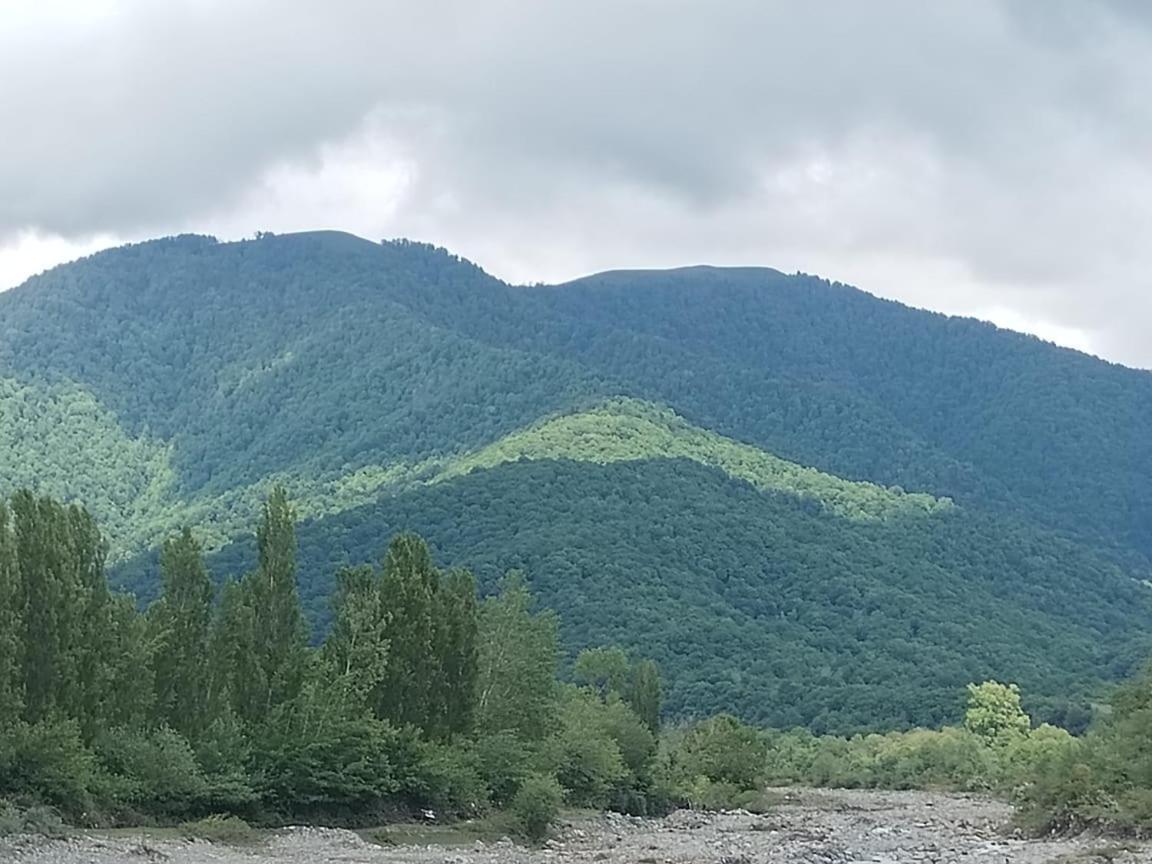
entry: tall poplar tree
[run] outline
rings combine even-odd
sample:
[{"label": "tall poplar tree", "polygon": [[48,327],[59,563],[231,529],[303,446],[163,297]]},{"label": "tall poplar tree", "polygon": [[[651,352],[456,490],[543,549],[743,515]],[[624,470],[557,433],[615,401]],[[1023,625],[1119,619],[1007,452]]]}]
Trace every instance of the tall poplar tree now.
[{"label": "tall poplar tree", "polygon": [[156,708],[158,719],[190,738],[195,738],[210,722],[207,700],[210,625],[212,613],[213,591],[211,581],[203,560],[201,547],[186,527],[182,533],[166,541],[161,549],[160,564],[163,594],[150,611],[155,644]]},{"label": "tall poplar tree", "polygon": [[642,660],[633,667],[628,697],[628,701],[634,711],[654,735],[659,735],[661,721],[662,699],[662,687],[659,669],[653,660]]},{"label": "tall poplar tree", "polygon": [[478,729],[484,733],[512,732],[528,740],[540,740],[551,731],[557,720],[556,676],[559,657],[558,622],[552,611],[533,612],[534,602],[521,574],[513,571],[504,578],[499,595],[485,600],[480,611],[476,720]]},{"label": "tall poplar tree", "polygon": [[105,546],[93,519],[79,508],[63,506],[47,498],[39,499],[24,490],[13,496],[12,503],[23,612],[20,633],[24,647],[23,684],[26,718],[32,722],[60,716],[76,719],[89,739],[95,733],[108,682],[110,657],[109,594],[103,568]]},{"label": "tall poplar tree", "polygon": [[255,611],[248,598],[245,585],[229,579],[221,589],[220,600],[212,626],[209,640],[208,711],[212,717],[231,716],[251,726],[263,719],[267,711],[267,682],[258,661],[255,640]]},{"label": "tall poplar tree", "polygon": [[337,589],[332,602],[334,617],[332,628],[324,645],[324,659],[344,699],[365,706],[384,678],[389,660],[388,615],[382,604],[379,578],[370,566],[343,569],[337,575]]},{"label": "tall poplar tree", "polygon": [[22,637],[21,589],[15,537],[12,531],[10,513],[5,503],[0,500],[0,728],[12,723],[21,715],[23,706],[21,673],[24,650]]},{"label": "tall poplar tree", "polygon": [[435,731],[445,737],[470,731],[474,722],[476,681],[478,672],[478,612],[475,580],[470,571],[459,569],[450,571],[442,578],[437,597],[436,632],[436,653],[439,664],[437,688],[433,704],[436,714]]},{"label": "tall poplar tree", "polygon": [[385,632],[389,643],[389,659],[373,700],[377,716],[399,725],[410,724],[425,730],[430,726],[435,712],[430,710],[432,700],[438,688],[438,668],[434,640],[434,618],[436,611],[437,576],[426,543],[418,535],[407,533],[393,537],[385,556],[381,585],[381,600],[388,614]]},{"label": "tall poplar tree", "polygon": [[299,601],[296,574],[295,518],[284,489],[278,485],[265,503],[257,536],[259,567],[245,580],[246,598],[252,609],[253,641],[256,652],[256,663],[263,677],[266,710],[290,701],[298,695],[302,687],[307,658],[307,630]]}]

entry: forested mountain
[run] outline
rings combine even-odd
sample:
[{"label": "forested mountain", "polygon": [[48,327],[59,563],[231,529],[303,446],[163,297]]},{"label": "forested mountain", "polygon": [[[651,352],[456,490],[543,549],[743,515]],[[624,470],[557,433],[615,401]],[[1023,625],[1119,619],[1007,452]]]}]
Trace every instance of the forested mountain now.
[{"label": "forested mountain", "polygon": [[376,243],[322,231],[228,244],[190,235],[124,247],[54,269],[0,296],[0,495],[24,487],[85,503],[106,530],[115,577],[149,599],[159,582],[155,551],[172,530],[187,524],[216,552],[210,563],[218,578],[256,566],[250,527],[272,483],[285,486],[301,515],[301,597],[313,622],[323,628],[337,566],[373,560],[395,532],[411,529],[428,536],[442,565],[470,565],[487,591],[506,569],[521,569],[544,603],[558,611],[567,650],[615,641],[656,657],[665,668],[669,710],[685,716],[730,708],[753,720],[837,729],[939,722],[954,715],[959,685],[990,676],[1019,680],[1054,716],[1141,661],[1152,619],[1148,580],[1152,528],[1152,376],[980,323],[914,310],[817,278],[749,268],[607,273],[559,286],[510,286],[442,250],[409,242]]}]

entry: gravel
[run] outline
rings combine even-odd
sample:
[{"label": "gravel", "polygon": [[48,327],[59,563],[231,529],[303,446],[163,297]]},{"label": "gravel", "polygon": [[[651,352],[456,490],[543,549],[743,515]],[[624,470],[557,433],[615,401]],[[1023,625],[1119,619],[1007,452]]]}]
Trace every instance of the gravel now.
[{"label": "gravel", "polygon": [[114,838],[92,834],[61,840],[16,837],[0,842],[0,862],[7,864],[119,864],[123,862],[169,862],[173,864],[319,864],[324,861],[351,864],[528,864],[592,862],[611,864],[833,864],[856,862],[875,864],[1016,864],[1126,864],[1152,861],[1152,846],[1087,837],[1028,840],[1015,836],[1010,827],[1011,808],[983,797],[927,793],[829,790],[780,790],[784,801],[768,815],[759,816],[741,811],[717,814],[678,811],[663,819],[639,819],[612,814],[570,822],[544,849],[531,850],[503,841],[460,849],[430,846],[379,847],[348,830],[294,827],[276,833],[260,846],[238,848],[191,841]]}]

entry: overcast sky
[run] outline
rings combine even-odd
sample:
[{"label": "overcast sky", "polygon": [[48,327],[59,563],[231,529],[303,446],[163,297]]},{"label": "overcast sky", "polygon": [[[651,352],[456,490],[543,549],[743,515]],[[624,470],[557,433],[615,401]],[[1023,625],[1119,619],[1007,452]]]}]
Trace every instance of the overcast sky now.
[{"label": "overcast sky", "polygon": [[0,0],[0,289],[54,264],[115,243],[185,230],[238,238],[258,230],[343,229],[374,239],[405,236],[445,245],[509,281],[555,281],[606,268],[700,263],[764,265],[825,275],[914,305],[984,318],[1128,364],[1152,368],[1152,4],[1137,0],[811,0],[460,0],[277,2],[234,0]]}]

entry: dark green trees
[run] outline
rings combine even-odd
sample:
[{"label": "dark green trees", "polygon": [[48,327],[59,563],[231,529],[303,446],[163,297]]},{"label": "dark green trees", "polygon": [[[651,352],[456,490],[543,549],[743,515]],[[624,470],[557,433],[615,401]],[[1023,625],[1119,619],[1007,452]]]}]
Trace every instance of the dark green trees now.
[{"label": "dark green trees", "polygon": [[266,502],[257,534],[259,565],[239,583],[226,582],[209,642],[211,669],[208,679],[209,696],[217,712],[228,710],[249,725],[263,721],[273,709],[291,702],[300,693],[307,670],[307,630],[300,607],[296,578],[296,546],[294,516],[283,487],[276,487]]},{"label": "dark green trees", "polygon": [[442,575],[436,605],[435,649],[439,664],[436,685],[438,692],[438,715],[435,727],[442,737],[472,730],[474,719],[475,692],[478,669],[478,611],[475,579],[469,571],[457,569]]}]

